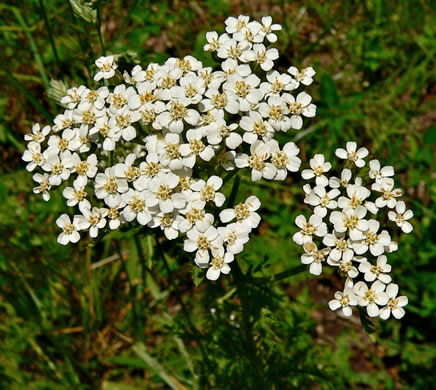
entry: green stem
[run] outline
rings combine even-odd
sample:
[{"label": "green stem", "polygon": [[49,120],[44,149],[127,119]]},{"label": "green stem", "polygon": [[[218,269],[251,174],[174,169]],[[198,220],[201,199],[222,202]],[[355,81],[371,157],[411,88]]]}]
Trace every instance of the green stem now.
[{"label": "green stem", "polygon": [[223,180],[223,185],[228,182],[231,178],[237,174],[238,174],[239,171],[240,170],[235,168],[235,169],[226,175]]},{"label": "green stem", "polygon": [[288,269],[284,271],[272,275],[268,277],[265,277],[253,278],[254,281],[259,282],[275,282],[280,281],[289,277],[305,272],[307,269],[307,265],[301,264],[294,267]]},{"label": "green stem", "polygon": [[[91,72],[89,64],[90,60],[93,61],[95,60],[91,45],[90,45],[88,40],[84,40],[83,41],[81,32],[76,28],[76,31],[79,44],[83,52],[88,54],[88,58],[85,61],[86,68],[88,73],[87,77],[90,78],[91,76]],[[68,1],[69,8],[73,24],[71,25],[76,26],[78,22],[78,21],[74,13],[74,11],[72,5],[70,1]]]},{"label": "green stem", "polygon": [[228,208],[233,207],[239,188],[240,184],[240,175],[236,175],[234,179],[233,185],[229,196],[227,200],[226,207]]},{"label": "green stem", "polygon": [[31,50],[32,51],[42,79],[45,87],[47,89],[50,87],[49,80],[45,70],[42,58],[39,52],[35,41],[32,35],[28,30],[28,26],[21,13],[19,9],[11,6],[11,10],[22,27],[27,38],[28,39]]},{"label": "green stem", "polygon": [[139,335],[141,340],[143,339],[143,332],[140,331],[140,324],[137,312],[136,301],[136,296],[134,287],[130,279],[126,261],[122,253],[121,247],[118,241],[115,239],[115,245],[122,264],[123,269],[126,274],[127,281],[129,286],[129,294],[131,302],[132,307],[133,321],[135,326],[136,334]]},{"label": "green stem", "polygon": [[0,66],[8,77],[10,78],[12,82],[18,89],[22,91],[26,98],[39,110],[41,114],[45,116],[48,121],[52,121],[53,117],[51,113],[42,106],[31,94],[23,84],[12,75],[12,73],[7,70],[4,66],[0,64]]},{"label": "green stem", "polygon": [[97,7],[97,20],[96,27],[99,39],[100,44],[102,51],[102,55],[105,56],[106,56],[106,50],[104,44],[102,35],[101,30],[101,18],[100,5],[98,2]]},{"label": "green stem", "polygon": [[242,334],[245,339],[244,347],[246,348],[246,355],[250,362],[254,370],[253,372],[256,378],[256,382],[260,388],[265,388],[262,374],[262,363],[258,357],[256,344],[254,339],[253,328],[255,320],[251,320],[249,312],[247,310],[247,299],[251,299],[244,293],[239,293],[242,291],[244,292],[250,287],[245,284],[250,277],[243,274],[237,262],[232,265],[232,274],[234,275],[234,279],[236,283],[236,292],[239,298],[241,307],[242,317],[242,326],[244,330]]},{"label": "green stem", "polygon": [[143,289],[145,289],[146,279],[146,272],[151,270],[148,269],[146,260],[141,242],[139,236],[140,235],[135,234],[134,239],[138,254],[139,259],[140,258],[142,273],[142,279]]},{"label": "green stem", "polygon": [[130,8],[125,18],[124,19],[118,32],[114,39],[112,40],[112,44],[114,44],[119,38],[126,25],[130,18],[139,1],[140,0],[135,0],[131,7]]},{"label": "green stem", "polygon": [[51,28],[47,15],[45,6],[43,0],[39,0],[40,7],[43,14],[44,19],[47,31],[52,48],[56,63],[59,69],[60,69],[60,62],[55,44],[52,33]]},{"label": "green stem", "polygon": [[163,250],[158,240],[158,238],[156,235],[156,245],[160,256],[163,261],[168,277],[170,283],[175,293],[177,299],[182,309],[182,311],[190,327],[198,337],[196,340],[198,344],[204,360],[207,365],[209,364],[209,360],[208,356],[205,351],[201,340],[202,334],[196,327],[192,321],[190,317],[189,313],[176,285],[175,285],[171,276],[171,271]]}]

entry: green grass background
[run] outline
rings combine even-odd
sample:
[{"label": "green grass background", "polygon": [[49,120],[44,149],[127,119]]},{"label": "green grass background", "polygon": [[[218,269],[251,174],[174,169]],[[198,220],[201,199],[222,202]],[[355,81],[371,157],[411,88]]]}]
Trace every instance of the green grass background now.
[{"label": "green grass background", "polygon": [[[306,89],[318,107],[317,116],[306,123],[303,131],[287,135],[286,140],[296,140],[304,160],[318,152],[333,160],[335,149],[351,139],[366,147],[385,164],[395,166],[397,180],[405,191],[406,201],[415,213],[413,233],[400,239],[400,250],[389,256],[394,279],[410,300],[404,320],[375,321],[376,332],[369,338],[356,315],[348,321],[327,310],[327,302],[342,282],[330,271],[317,278],[305,273],[267,287],[242,281],[237,284],[238,300],[230,294],[236,286],[231,276],[220,283],[193,285],[190,259],[176,257],[172,248],[164,247],[170,269],[157,254],[151,237],[141,238],[139,253],[132,233],[114,234],[90,248],[85,245],[62,247],[56,243],[56,216],[67,209],[59,193],[46,202],[31,193],[32,181],[20,158],[24,147],[23,136],[34,122],[46,123],[62,110],[50,97],[57,93],[50,80],[62,81],[67,86],[86,84],[101,49],[95,27],[74,14],[67,0],[25,0],[0,3],[0,76],[0,156],[0,389],[88,389],[125,390],[165,388],[186,389],[307,388],[434,389],[436,358],[436,301],[434,201],[435,197],[436,87],[436,7],[432,1],[405,0],[323,1],[226,1],[222,0],[102,1],[100,5],[102,37],[108,53],[126,53],[125,58],[145,64],[191,53],[208,65],[214,64],[208,53],[202,51],[207,30],[223,31],[225,17],[244,13],[258,19],[267,14],[284,26],[276,45],[281,53],[279,68],[313,66],[317,72],[314,83]],[[261,198],[263,223],[241,258],[241,267],[261,277],[299,264],[299,248],[292,243],[295,216],[306,211],[297,175],[283,183],[253,185],[244,179],[238,198],[254,192]],[[54,52],[47,25],[53,34]]]}]

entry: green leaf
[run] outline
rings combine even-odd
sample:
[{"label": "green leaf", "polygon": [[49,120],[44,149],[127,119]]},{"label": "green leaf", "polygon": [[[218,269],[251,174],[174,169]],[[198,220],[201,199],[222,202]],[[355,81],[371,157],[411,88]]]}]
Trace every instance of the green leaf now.
[{"label": "green leaf", "polygon": [[205,274],[204,271],[200,268],[196,266],[193,266],[190,271],[192,276],[193,281],[196,286],[198,286],[203,282],[205,278]]},{"label": "green leaf", "polygon": [[374,325],[367,317],[365,310],[361,307],[360,306],[358,307],[361,323],[372,341],[375,343],[376,342],[375,331],[376,330]]},{"label": "green leaf", "polygon": [[174,378],[169,375],[161,364],[147,352],[146,347],[143,343],[136,343],[132,348],[135,353],[142,359],[144,360],[151,370],[152,370],[172,389],[176,390],[180,390],[184,388],[183,386],[179,384]]},{"label": "green leaf", "polygon": [[146,388],[144,387],[139,387],[121,383],[105,381],[102,384],[102,390],[142,390]]}]

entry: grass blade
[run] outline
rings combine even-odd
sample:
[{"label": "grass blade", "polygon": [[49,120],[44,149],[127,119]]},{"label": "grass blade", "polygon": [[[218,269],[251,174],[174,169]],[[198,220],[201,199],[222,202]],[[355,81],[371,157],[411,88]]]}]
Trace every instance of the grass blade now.
[{"label": "grass blade", "polygon": [[48,121],[52,121],[53,119],[53,115],[37,101],[22,83],[13,76],[14,75],[1,65],[0,66],[4,72],[11,80],[14,85],[19,89],[20,89],[25,96],[35,107],[41,114],[45,116]]},{"label": "grass blade", "polygon": [[22,28],[29,42],[30,47],[32,51],[44,84],[46,88],[49,88],[49,80],[45,70],[42,58],[39,52],[35,41],[29,31],[27,24],[18,8],[10,7],[11,11],[13,12],[15,16]]},{"label": "grass blade", "polygon": [[150,368],[152,370],[173,390],[181,390],[186,388],[182,385],[167,373],[162,365],[155,359],[149,355],[144,344],[142,343],[136,343],[132,348],[135,353],[142,359],[143,359]]},{"label": "grass blade", "polygon": [[45,6],[43,0],[39,0],[40,7],[43,14],[44,20],[51,46],[52,46],[53,53],[57,65],[59,69],[60,67],[60,62],[56,47],[55,45],[53,36],[50,25],[47,15]]}]

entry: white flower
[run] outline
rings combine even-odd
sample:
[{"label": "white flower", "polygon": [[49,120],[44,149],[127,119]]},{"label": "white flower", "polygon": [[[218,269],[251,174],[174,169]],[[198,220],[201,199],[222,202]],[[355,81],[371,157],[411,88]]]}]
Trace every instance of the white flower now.
[{"label": "white flower", "polygon": [[184,242],[184,250],[187,252],[192,252],[196,251],[195,261],[197,265],[203,268],[209,263],[210,255],[208,250],[218,250],[222,245],[222,240],[216,228],[207,223],[199,222],[191,229],[187,233],[187,238]]},{"label": "white flower", "polygon": [[151,221],[149,222],[147,226],[154,228],[160,227],[163,231],[168,240],[172,240],[177,238],[179,234],[179,225],[184,218],[175,211],[174,211],[170,213],[163,213],[161,212],[153,216]]},{"label": "white flower", "polygon": [[340,271],[348,277],[351,278],[356,278],[359,273],[358,268],[353,265],[352,261],[360,262],[365,260],[365,258],[359,257],[354,257],[354,253],[351,251],[346,251],[342,253],[342,258],[338,260],[334,260],[331,256],[327,259],[327,263],[332,266],[338,266]]},{"label": "white flower", "polygon": [[263,32],[261,31],[262,27],[261,24],[256,21],[253,21],[248,23],[246,27],[244,27],[240,30],[232,34],[232,38],[238,41],[245,41],[251,43],[258,43],[263,42]]},{"label": "white flower", "polygon": [[396,202],[396,212],[392,211],[388,211],[388,216],[390,220],[395,222],[400,229],[405,233],[410,233],[413,229],[413,225],[412,227],[411,223],[407,221],[413,217],[413,210],[406,210],[406,204],[402,201]]},{"label": "white flower", "polygon": [[152,178],[156,176],[165,169],[163,167],[159,162],[159,158],[157,153],[151,152],[146,156],[146,161],[141,162],[139,167],[140,175],[137,180],[135,180],[133,184],[136,190],[144,190],[148,189],[148,184]]},{"label": "white flower", "polygon": [[86,86],[81,85],[83,86],[75,87],[71,88],[67,90],[67,95],[62,97],[60,101],[61,104],[66,105],[68,109],[74,109],[81,101],[81,96],[85,90],[87,90]]},{"label": "white flower", "polygon": [[125,203],[121,200],[123,199],[117,199],[119,200],[114,200],[108,204],[107,215],[108,220],[109,218],[109,226],[111,230],[113,230],[118,229],[121,223],[121,222],[125,222],[125,221],[120,211],[120,209],[125,207]]},{"label": "white flower", "polygon": [[292,115],[290,119],[291,121],[291,127],[295,129],[301,129],[303,122],[301,115],[308,117],[314,117],[316,114],[316,106],[313,104],[311,104],[312,97],[304,92],[300,92],[295,99],[292,95],[286,93],[282,95],[282,99],[288,104],[289,111]]},{"label": "white flower", "polygon": [[109,90],[106,86],[102,86],[96,90],[90,90],[87,88],[84,89],[80,95],[81,101],[79,105],[79,109],[82,107],[86,107],[88,103],[93,106],[98,110],[103,110],[105,106],[106,99],[109,95]]},{"label": "white flower", "polygon": [[312,67],[305,68],[300,71],[298,71],[296,67],[292,66],[286,70],[294,77],[297,84],[296,87],[297,89],[299,85],[299,83],[301,83],[307,86],[313,83],[313,77],[316,73]]},{"label": "white flower", "polygon": [[380,226],[380,222],[376,220],[368,220],[368,229],[363,234],[362,240],[357,241],[353,243],[353,248],[357,254],[362,254],[368,251],[368,247],[373,256],[377,256],[381,255],[384,251],[384,247],[389,246],[391,238],[388,232],[384,229],[379,235],[377,232]]},{"label": "white flower", "polygon": [[55,132],[57,132],[67,128],[71,127],[73,123],[73,110],[64,110],[66,111],[62,114],[57,115],[54,120],[55,125],[51,129]]},{"label": "white flower", "polygon": [[78,129],[66,129],[62,132],[62,136],[57,135],[53,135],[49,137],[48,143],[48,147],[46,150],[46,154],[58,154],[67,150],[74,150],[70,146],[71,140],[76,136]]},{"label": "white flower", "polygon": [[79,230],[84,230],[89,228],[90,237],[94,238],[98,236],[98,230],[104,228],[106,224],[106,219],[104,218],[107,210],[104,208],[93,207],[92,210],[87,204],[79,205],[79,207],[83,215],[77,217],[77,225]]},{"label": "white flower", "polygon": [[225,59],[229,58],[234,59],[238,59],[239,61],[243,61],[244,52],[250,48],[251,44],[246,41],[241,41],[239,42],[231,38],[226,40],[222,43],[217,51],[217,56],[220,58]]},{"label": "white flower", "polygon": [[42,175],[38,173],[35,173],[32,178],[36,182],[40,184],[32,189],[35,194],[42,193],[42,196],[45,201],[47,201],[50,199],[50,195],[48,191],[52,188],[49,182],[49,175],[46,173]]},{"label": "white flower", "polygon": [[298,215],[295,220],[295,224],[302,230],[293,235],[293,241],[299,245],[303,245],[305,242],[312,241],[313,236],[322,237],[327,234],[327,227],[326,223],[322,222],[322,218],[316,215],[312,215],[307,222],[306,219],[303,215]]},{"label": "white flower", "polygon": [[301,262],[304,264],[310,264],[309,272],[314,275],[320,275],[322,271],[322,263],[330,252],[330,248],[324,248],[319,250],[316,245],[313,241],[309,241],[303,244],[303,248],[306,253],[301,256]]},{"label": "white flower", "polygon": [[186,98],[191,104],[195,104],[199,103],[205,90],[204,82],[202,78],[191,73],[181,78],[179,81],[180,86],[175,86],[170,89],[171,95],[173,98],[180,99]]},{"label": "white flower", "polygon": [[227,33],[232,34],[241,30],[248,25],[250,19],[249,16],[241,15],[239,15],[238,18],[232,17],[228,17],[225,21],[226,28],[225,28]]},{"label": "white flower", "polygon": [[364,279],[369,282],[371,282],[377,279],[386,284],[391,281],[391,277],[387,273],[391,272],[391,265],[387,264],[387,257],[384,255],[382,255],[377,258],[377,262],[375,266],[367,261],[363,261],[359,266],[359,271],[364,273]]},{"label": "white flower", "polygon": [[297,156],[300,150],[293,142],[289,142],[284,145],[281,151],[279,145],[276,140],[271,140],[270,143],[271,156],[271,160],[272,164],[276,167],[277,171],[276,176],[273,178],[276,180],[285,180],[287,176],[287,171],[296,172],[300,169],[301,161]]},{"label": "white flower", "polygon": [[168,133],[163,140],[157,143],[157,152],[159,156],[160,163],[165,167],[167,167],[172,171],[186,167],[192,168],[195,164],[196,159],[194,154],[186,157],[182,156],[180,148],[180,142],[181,138],[179,134]]},{"label": "white flower", "polygon": [[193,196],[193,199],[200,203],[203,207],[208,202],[213,202],[217,207],[221,207],[225,201],[225,197],[222,193],[218,192],[223,184],[223,179],[218,176],[212,176],[208,178],[207,182],[201,179],[194,181],[190,186],[191,189],[196,192]]},{"label": "white flower", "polygon": [[29,142],[31,141],[39,143],[41,143],[45,141],[47,135],[51,132],[51,127],[49,126],[45,126],[41,131],[40,127],[41,126],[37,123],[32,126],[32,133],[28,134],[25,134],[24,137],[25,141]]},{"label": "white flower", "polygon": [[333,233],[326,234],[323,238],[323,244],[333,248],[330,253],[329,256],[332,260],[337,261],[341,259],[344,253],[346,258],[352,258],[354,254],[352,249],[350,240],[347,239],[345,233],[340,233],[333,230]]},{"label": "white flower", "polygon": [[216,249],[212,249],[212,259],[209,267],[206,273],[206,278],[213,281],[218,279],[221,273],[224,274],[228,274],[232,268],[227,264],[234,260],[234,254],[227,252],[225,254],[224,248],[221,246]]},{"label": "white flower", "polygon": [[261,21],[262,23],[262,31],[265,35],[268,41],[273,43],[277,41],[277,36],[272,32],[275,31],[280,31],[283,27],[279,24],[272,24],[272,17],[270,16],[264,16]]},{"label": "white flower", "polygon": [[232,58],[228,58],[223,62],[221,63],[221,67],[222,71],[216,71],[215,73],[218,84],[213,87],[209,87],[212,89],[216,89],[218,90],[222,82],[228,79],[231,75],[236,73],[243,77],[249,76],[252,72],[250,66],[247,64],[239,64],[237,60]]},{"label": "white flower", "polygon": [[309,204],[315,206],[314,213],[323,219],[327,214],[327,209],[334,209],[338,206],[337,201],[333,200],[341,193],[338,189],[333,189],[327,192],[324,186],[317,185],[309,195],[305,198],[304,202]]},{"label": "white flower", "polygon": [[383,306],[387,304],[389,299],[388,294],[384,290],[386,285],[377,280],[372,284],[370,290],[365,283],[361,281],[357,283],[354,287],[354,291],[357,296],[359,301],[359,305],[367,308],[367,312],[370,317],[375,317],[379,315],[379,309],[378,305]]},{"label": "white flower", "polygon": [[323,174],[331,169],[331,163],[325,161],[324,155],[320,154],[316,154],[309,162],[311,169],[306,169],[302,171],[302,175],[303,179],[307,180],[312,178],[316,176],[316,184],[324,187],[328,185],[328,181],[327,177]]},{"label": "white flower", "polygon": [[[146,205],[147,193],[144,191],[138,191],[130,189],[121,195],[121,200],[127,205],[123,210],[122,214],[126,221],[129,222],[133,221],[136,218],[139,224],[144,225],[148,224],[152,220],[152,215],[150,211]],[[118,203],[116,199],[110,200],[111,205]]]},{"label": "white flower", "polygon": [[206,91],[207,92],[203,95],[209,99],[203,99],[200,104],[202,111],[218,110],[222,112],[224,110],[232,114],[237,114],[239,110],[239,104],[237,96],[231,93],[229,94],[225,91],[221,92],[217,89],[211,88]]},{"label": "white flower", "polygon": [[238,124],[234,123],[227,125],[225,121],[223,120],[217,122],[215,126],[211,126],[207,131],[207,140],[209,144],[213,145],[217,145],[221,143],[224,138],[226,146],[230,149],[236,149],[243,141],[241,135],[234,131],[238,128]]},{"label": "white flower", "polygon": [[75,179],[73,183],[73,187],[66,187],[63,191],[63,195],[67,200],[67,204],[70,208],[86,200],[87,194],[85,190],[87,183],[87,176],[78,176],[76,180]]},{"label": "white flower", "polygon": [[184,157],[194,156],[195,160],[198,155],[203,161],[209,161],[213,158],[215,154],[214,150],[211,146],[203,144],[203,131],[200,129],[191,129],[186,132],[186,136],[188,143],[180,145],[180,154]]},{"label": "white flower", "polygon": [[275,70],[271,70],[273,71],[268,72],[266,76],[267,82],[260,83],[260,88],[265,96],[279,96],[284,91],[290,91],[296,89],[297,87],[295,80],[291,79],[293,78],[286,73],[282,74]]},{"label": "white flower", "polygon": [[72,223],[70,218],[67,214],[63,214],[56,220],[56,224],[63,230],[58,237],[57,242],[63,245],[66,245],[70,242],[75,243],[79,241],[80,237],[78,230],[77,217],[74,218]]},{"label": "white flower", "polygon": [[263,177],[270,180],[274,178],[277,172],[276,167],[271,163],[264,162],[269,158],[270,154],[270,149],[269,145],[263,142],[258,140],[253,143],[250,147],[250,151],[251,155],[249,156],[245,154],[237,154],[235,158],[235,165],[239,168],[249,167],[252,169],[251,176],[252,181],[258,181]]},{"label": "white flower", "polygon": [[173,173],[166,173],[162,172],[150,180],[148,187],[151,193],[146,200],[147,207],[159,206],[160,211],[163,213],[170,213],[175,209],[180,209],[184,207],[186,203],[186,198],[181,192],[174,192],[180,180],[179,176],[178,176]]},{"label": "white flower", "polygon": [[131,111],[127,105],[121,109],[117,110],[116,114],[109,119],[109,124],[116,132],[116,128],[120,129],[122,138],[126,141],[131,141],[137,136],[136,129],[131,125],[141,119],[141,114],[137,111]]},{"label": "white flower", "polygon": [[243,141],[251,145],[259,139],[259,138],[264,141],[268,141],[270,139],[274,136],[274,130],[270,123],[264,121],[262,117],[259,113],[254,111],[250,111],[248,116],[243,116],[240,121],[239,125],[245,132],[243,135]]},{"label": "white flower", "polygon": [[257,104],[261,100],[262,96],[261,90],[257,88],[260,83],[260,79],[255,75],[251,74],[246,77],[241,76],[239,73],[234,73],[228,77],[228,80],[224,83],[223,88],[227,94],[236,96],[239,104],[239,110],[244,112],[250,110],[251,106]]},{"label": "white flower", "polygon": [[71,160],[72,172],[74,172],[81,176],[86,176],[89,178],[94,178],[98,171],[97,164],[98,163],[97,156],[94,154],[89,155],[85,160],[81,160],[78,154],[75,153],[71,155]]},{"label": "white flower", "polygon": [[125,71],[124,70],[123,77],[126,83],[130,84],[134,84],[139,83],[145,81],[146,74],[146,70],[145,72],[140,65],[135,65],[131,72],[131,76]]},{"label": "white flower", "polygon": [[65,151],[59,156],[55,154],[49,154],[46,156],[46,160],[42,168],[47,172],[50,172],[49,184],[59,186],[62,182],[66,180],[70,177],[72,165],[71,153],[69,151]]},{"label": "white flower", "polygon": [[[89,135],[88,126],[89,125],[82,125],[78,130],[76,127],[74,137],[69,143],[69,149],[72,150],[77,151],[80,153],[85,153],[89,151],[91,146],[91,139]],[[64,132],[67,131],[66,129]]]},{"label": "white flower", "polygon": [[330,215],[329,221],[334,224],[334,229],[340,233],[348,231],[349,237],[353,240],[360,240],[363,238],[363,234],[368,228],[368,221],[363,219],[366,216],[367,210],[364,206],[359,206],[355,209],[349,208],[344,209],[342,212],[337,211],[333,211]]},{"label": "white flower", "polygon": [[105,57],[103,56],[99,58],[95,61],[96,66],[99,68],[99,72],[94,76],[94,80],[97,81],[101,80],[102,78],[107,79],[112,78],[115,74],[115,70],[117,69],[117,65],[114,61],[114,57],[115,56],[111,55]]},{"label": "white flower", "polygon": [[263,44],[254,44],[253,48],[244,52],[243,57],[243,61],[248,62],[255,62],[260,65],[261,69],[265,71],[268,71],[272,69],[274,65],[273,61],[279,58],[279,51],[275,48],[271,48],[267,50]]},{"label": "white flower", "polygon": [[[94,106],[90,103],[85,102],[80,104],[79,107],[73,110],[72,117],[73,121],[78,124],[80,123],[94,126],[99,118],[103,117],[106,113],[106,109],[99,110]],[[60,130],[62,129],[58,129],[58,131]]]},{"label": "white flower", "polygon": [[328,185],[332,188],[338,188],[342,187],[345,188],[349,185],[352,175],[352,171],[346,168],[342,170],[340,179],[336,177],[330,177],[329,181]]},{"label": "white flower", "polygon": [[204,202],[198,202],[193,198],[187,197],[187,204],[185,208],[178,211],[184,215],[184,220],[180,222],[179,226],[179,230],[183,233],[185,233],[189,230],[198,222],[205,223],[209,225],[212,225],[214,221],[213,215],[205,212],[204,207]]},{"label": "white flower", "polygon": [[131,153],[126,156],[124,163],[119,163],[114,166],[114,171],[115,175],[119,178],[126,179],[128,183],[137,180],[141,174],[141,169],[133,165],[137,157],[135,153]]},{"label": "white flower", "polygon": [[45,156],[41,153],[41,147],[40,143],[31,141],[27,146],[28,149],[24,152],[22,157],[23,161],[28,162],[26,169],[30,172],[32,172],[37,166],[41,166],[45,164],[46,160]]},{"label": "white flower", "polygon": [[390,179],[385,179],[380,183],[373,183],[371,189],[377,192],[381,192],[383,194],[378,198],[376,199],[375,204],[377,207],[382,208],[386,206],[389,208],[394,208],[397,202],[396,198],[402,196],[402,191],[399,189],[393,189],[394,185],[394,180]]},{"label": "white flower", "polygon": [[243,251],[244,244],[246,244],[249,240],[249,235],[251,228],[248,224],[238,223],[231,223],[223,227],[218,227],[218,232],[222,238],[226,247],[227,251],[233,254],[237,254]]},{"label": "white flower", "polygon": [[362,168],[365,164],[364,158],[368,156],[369,152],[366,148],[362,147],[357,150],[357,142],[347,142],[346,146],[346,150],[342,148],[338,148],[335,153],[337,157],[348,160],[354,162],[357,167]]},{"label": "white flower", "polygon": [[382,168],[381,167],[380,162],[377,160],[370,160],[369,165],[370,169],[368,174],[371,179],[375,180],[375,182],[380,184],[385,180],[383,179],[388,178],[394,176],[394,168],[391,166],[386,166]]},{"label": "white flower", "polygon": [[170,132],[180,134],[184,129],[184,121],[191,125],[195,125],[199,122],[200,118],[200,114],[196,110],[186,108],[190,104],[188,99],[183,98],[179,99],[172,100],[168,103],[166,107],[167,111],[162,112],[157,116],[157,120],[161,125],[161,126],[169,128]]},{"label": "white flower", "polygon": [[104,173],[98,173],[95,178],[95,194],[98,199],[104,199],[105,203],[109,205],[118,202],[121,198],[120,194],[124,193],[128,191],[128,185],[126,180],[124,179],[117,178],[115,168],[111,167],[112,168],[106,168]]},{"label": "white flower", "polygon": [[337,291],[334,296],[335,299],[332,300],[328,303],[331,310],[334,311],[341,308],[344,315],[348,317],[352,315],[352,310],[351,306],[355,306],[358,304],[358,300],[356,296],[352,287],[346,287],[343,292]]},{"label": "white flower", "polygon": [[286,116],[289,112],[283,99],[277,96],[270,96],[268,99],[268,103],[262,101],[259,105],[259,113],[264,117],[269,118],[269,122],[275,130],[287,132],[291,126],[291,121],[288,116]]},{"label": "white flower", "polygon": [[204,45],[203,50],[205,51],[216,52],[226,41],[230,39],[230,37],[226,34],[220,35],[219,37],[217,32],[216,31],[206,32],[206,39],[208,43]]},{"label": "white flower", "polygon": [[346,192],[348,197],[343,196],[339,197],[338,202],[338,206],[343,209],[344,208],[352,208],[354,209],[360,205],[364,203],[365,199],[367,199],[371,194],[370,190],[363,186],[354,184],[351,184],[346,187]]},{"label": "white flower", "polygon": [[398,291],[398,284],[389,284],[386,288],[386,292],[389,299],[386,306],[380,309],[380,313],[379,314],[381,318],[385,320],[389,318],[392,311],[393,316],[397,319],[401,319],[405,314],[403,307],[408,304],[408,297],[404,296],[397,297]]},{"label": "white flower", "polygon": [[158,99],[156,95],[156,82],[152,81],[145,81],[137,84],[136,86],[138,94],[135,93],[128,96],[128,105],[131,110],[134,110],[147,107],[148,104],[152,104]]},{"label": "white flower", "polygon": [[259,224],[261,219],[260,215],[256,212],[260,207],[261,204],[259,199],[254,195],[247,198],[244,203],[240,203],[232,208],[226,209],[220,212],[219,216],[222,222],[226,223],[236,219],[237,223],[241,224],[247,227],[251,230],[256,228]]}]

